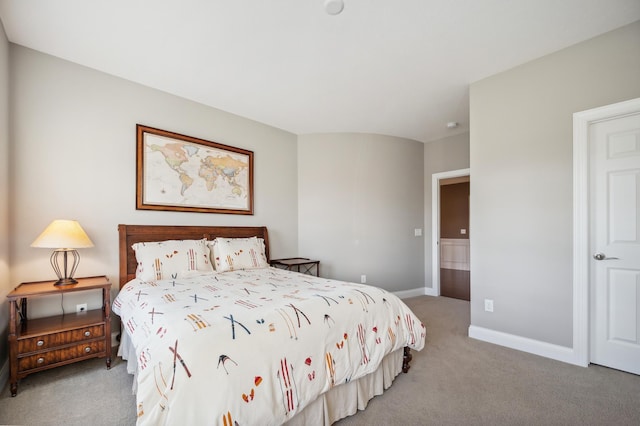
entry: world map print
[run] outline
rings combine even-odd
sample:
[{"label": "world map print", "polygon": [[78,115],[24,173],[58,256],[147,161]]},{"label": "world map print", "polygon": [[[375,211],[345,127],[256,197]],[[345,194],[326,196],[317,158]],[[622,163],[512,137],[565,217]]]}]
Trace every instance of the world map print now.
[{"label": "world map print", "polygon": [[181,205],[208,208],[247,209],[249,193],[249,160],[248,156],[221,149],[147,133],[144,140],[145,178],[144,194],[146,203],[164,205]]}]

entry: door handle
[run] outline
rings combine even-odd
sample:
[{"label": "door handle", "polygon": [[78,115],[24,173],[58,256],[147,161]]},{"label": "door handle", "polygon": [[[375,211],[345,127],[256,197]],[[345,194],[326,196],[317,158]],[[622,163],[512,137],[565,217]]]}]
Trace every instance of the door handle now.
[{"label": "door handle", "polygon": [[600,260],[616,260],[620,258],[615,257],[608,257],[603,253],[595,253],[592,257],[596,260],[602,261]]}]

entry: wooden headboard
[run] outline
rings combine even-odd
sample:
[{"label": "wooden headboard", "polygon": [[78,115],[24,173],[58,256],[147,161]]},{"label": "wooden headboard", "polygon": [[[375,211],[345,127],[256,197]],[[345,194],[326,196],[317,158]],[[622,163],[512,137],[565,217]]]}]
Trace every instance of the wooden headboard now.
[{"label": "wooden headboard", "polygon": [[267,227],[231,227],[209,226],[175,226],[153,225],[129,225],[119,224],[118,228],[119,234],[119,269],[120,273],[119,284],[120,288],[135,277],[137,264],[132,245],[139,242],[154,242],[168,240],[197,239],[206,238],[211,241],[217,237],[234,238],[259,237],[264,239],[266,251],[267,261],[270,260]]}]

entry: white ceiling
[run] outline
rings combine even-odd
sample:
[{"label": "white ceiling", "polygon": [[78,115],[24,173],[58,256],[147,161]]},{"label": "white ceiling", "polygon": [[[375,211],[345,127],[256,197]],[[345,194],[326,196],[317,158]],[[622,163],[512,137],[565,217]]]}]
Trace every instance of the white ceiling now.
[{"label": "white ceiling", "polygon": [[[11,42],[299,134],[326,132],[364,132],[398,136],[425,142],[468,130],[468,84],[640,19],[640,0],[344,0],[344,11],[335,17],[325,13],[322,0],[0,0],[0,17]],[[451,131],[445,126],[448,121],[459,121],[460,127]]]}]

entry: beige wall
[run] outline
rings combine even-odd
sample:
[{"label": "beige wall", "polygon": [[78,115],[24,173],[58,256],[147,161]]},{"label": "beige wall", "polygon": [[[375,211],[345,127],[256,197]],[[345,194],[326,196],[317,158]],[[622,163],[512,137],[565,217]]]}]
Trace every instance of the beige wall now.
[{"label": "beige wall", "polygon": [[10,151],[9,144],[10,137],[9,118],[9,44],[5,34],[2,22],[0,22],[0,387],[4,382],[4,377],[8,376],[8,365],[4,363],[8,355],[7,341],[8,327],[8,304],[5,297],[13,287],[10,278],[9,264],[10,260],[9,251],[9,155]]},{"label": "beige wall", "polygon": [[[630,25],[472,84],[470,91],[471,139],[470,143],[471,187],[471,323],[475,326],[565,347],[572,347],[572,113],[640,96],[640,21]],[[494,313],[483,312],[484,298],[494,299]]]},{"label": "beige wall", "polygon": [[[22,47],[11,44],[11,81],[13,92],[11,103],[13,137],[11,147],[11,283],[52,278],[53,272],[49,264],[50,250],[29,247],[31,243],[51,220],[58,218],[77,218],[95,244],[94,248],[80,250],[81,260],[77,275],[107,274],[113,283],[118,283],[118,224],[235,225],[265,225],[269,227],[272,255],[277,256],[297,252],[297,200],[296,135],[108,75]],[[254,216],[239,215],[144,211],[135,210],[136,122],[254,151]],[[29,304],[43,314],[58,312],[61,304],[48,301],[41,306]],[[64,298],[67,309],[74,309],[79,293]]]},{"label": "beige wall", "polygon": [[367,283],[393,291],[411,290],[424,287],[424,254],[423,237],[414,237],[414,228],[424,228],[423,215],[423,154],[424,144],[411,140],[379,135],[345,133],[341,134],[316,134],[299,136],[298,153],[299,255],[320,259],[321,275],[330,278],[358,282],[363,274],[367,276]]}]

